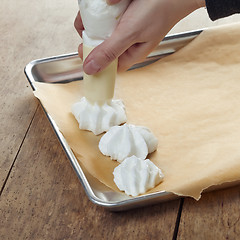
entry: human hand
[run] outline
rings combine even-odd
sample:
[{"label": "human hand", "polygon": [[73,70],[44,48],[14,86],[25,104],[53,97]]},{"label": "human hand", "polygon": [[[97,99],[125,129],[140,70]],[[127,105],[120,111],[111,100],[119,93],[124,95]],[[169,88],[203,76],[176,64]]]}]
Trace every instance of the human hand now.
[{"label": "human hand", "polygon": [[[101,71],[111,63],[115,58],[119,58],[118,69],[120,71],[124,71],[134,64],[143,60],[159,43],[174,25],[180,20],[193,11],[205,4],[204,0],[148,0],[147,5],[145,0],[132,0],[129,6],[121,18],[119,23],[112,35],[101,44],[94,49],[85,60],[84,63],[83,68],[86,73],[90,75]],[[82,23],[80,14],[79,13],[75,21],[75,27],[80,35],[84,29]],[[108,4],[116,4],[122,0],[108,0]],[[82,58],[82,44],[79,47],[79,54]]]}]

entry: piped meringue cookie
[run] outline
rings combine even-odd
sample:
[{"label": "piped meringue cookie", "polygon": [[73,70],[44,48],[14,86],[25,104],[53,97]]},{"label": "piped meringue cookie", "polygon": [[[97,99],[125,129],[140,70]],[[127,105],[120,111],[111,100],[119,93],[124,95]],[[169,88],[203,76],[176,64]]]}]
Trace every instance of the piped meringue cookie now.
[{"label": "piped meringue cookie", "polygon": [[136,157],[137,156],[133,156],[126,159],[114,169],[113,176],[114,174],[114,181],[117,186],[119,190],[124,191],[127,195],[136,196],[140,194],[144,194],[147,191],[153,188],[161,182],[163,181],[164,176],[161,170],[152,162],[148,159],[144,160]]},{"label": "piped meringue cookie", "polygon": [[116,160],[121,163],[125,159],[134,155],[137,157],[144,159],[146,158],[148,154],[154,152],[157,148],[158,144],[158,140],[148,128],[140,126],[136,126],[131,124],[123,124],[125,125],[111,127],[108,132],[104,134],[100,140],[99,144],[99,148],[103,155],[111,157],[111,159]]},{"label": "piped meringue cookie", "polygon": [[110,100],[101,105],[97,103],[92,104],[84,97],[78,102],[72,105],[72,112],[79,124],[80,129],[92,131],[96,136],[104,132],[109,130],[112,126],[119,125],[127,121],[127,119],[123,102],[120,100]]}]

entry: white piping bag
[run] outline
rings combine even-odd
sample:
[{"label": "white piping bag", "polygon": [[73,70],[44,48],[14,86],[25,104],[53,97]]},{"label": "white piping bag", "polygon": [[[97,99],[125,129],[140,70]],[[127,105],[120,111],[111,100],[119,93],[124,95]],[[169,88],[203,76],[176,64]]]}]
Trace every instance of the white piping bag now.
[{"label": "white piping bag", "polygon": [[[108,5],[105,0],[78,0],[80,11],[81,16],[85,30],[83,32],[83,60],[85,60],[88,55],[94,48],[100,44],[109,37],[110,37],[117,25],[121,16],[127,8],[131,0],[123,0],[119,3],[114,5]],[[117,70],[118,61],[116,59],[105,69],[101,72],[94,75],[88,75],[84,73],[84,93],[87,100],[92,104],[96,103],[101,105],[113,98],[114,93],[115,81]]]}]

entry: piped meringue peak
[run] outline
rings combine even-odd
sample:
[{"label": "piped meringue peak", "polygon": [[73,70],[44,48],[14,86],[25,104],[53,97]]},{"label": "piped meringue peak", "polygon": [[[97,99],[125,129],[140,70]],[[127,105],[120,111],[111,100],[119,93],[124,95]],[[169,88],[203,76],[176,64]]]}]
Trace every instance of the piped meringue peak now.
[{"label": "piped meringue peak", "polygon": [[91,103],[84,97],[78,102],[72,105],[72,112],[79,124],[80,129],[92,131],[96,136],[108,130],[113,126],[119,125],[127,121],[127,119],[123,102],[120,100],[111,100],[107,101],[101,105],[97,103]]},{"label": "piped meringue peak", "polygon": [[145,127],[128,124],[123,124],[125,125],[111,127],[108,132],[104,134],[100,140],[99,144],[99,148],[103,155],[110,156],[112,160],[116,160],[121,163],[125,159],[134,155],[137,157],[144,159],[146,158],[148,154],[154,152],[157,148],[158,144],[158,140],[149,129]]},{"label": "piped meringue peak", "polygon": [[149,190],[153,188],[161,182],[163,181],[164,176],[160,169],[153,163],[148,159],[144,160],[135,156],[130,157],[126,159],[114,169],[113,176],[114,174],[114,181],[117,186],[119,190],[124,191],[127,195],[136,196],[144,193]]}]

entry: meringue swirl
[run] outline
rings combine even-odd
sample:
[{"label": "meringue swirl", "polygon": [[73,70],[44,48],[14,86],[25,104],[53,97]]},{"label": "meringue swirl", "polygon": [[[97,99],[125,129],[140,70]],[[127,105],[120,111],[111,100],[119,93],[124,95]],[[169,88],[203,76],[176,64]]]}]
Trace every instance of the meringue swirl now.
[{"label": "meringue swirl", "polygon": [[152,162],[148,159],[144,160],[136,157],[137,156],[133,156],[126,159],[114,169],[113,176],[114,174],[114,181],[117,186],[119,190],[123,191],[128,195],[134,196],[138,196],[139,194],[143,194],[147,191],[153,188],[161,182],[163,181],[164,176],[161,170]]},{"label": "meringue swirl", "polygon": [[97,103],[92,104],[84,97],[78,102],[72,105],[72,112],[79,124],[80,129],[92,131],[96,136],[108,130],[113,126],[119,125],[127,121],[127,119],[123,102],[120,100],[110,100],[101,105]]},{"label": "meringue swirl", "polygon": [[157,148],[158,144],[158,140],[148,128],[141,126],[137,126],[129,124],[123,124],[125,125],[111,127],[107,133],[103,135],[103,136],[100,140],[99,144],[99,148],[103,155],[111,157],[111,159],[116,160],[121,163],[125,158],[130,157],[134,155],[137,157],[144,159],[146,158],[148,154],[154,152]]}]

